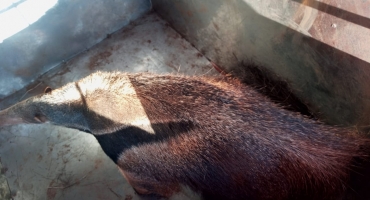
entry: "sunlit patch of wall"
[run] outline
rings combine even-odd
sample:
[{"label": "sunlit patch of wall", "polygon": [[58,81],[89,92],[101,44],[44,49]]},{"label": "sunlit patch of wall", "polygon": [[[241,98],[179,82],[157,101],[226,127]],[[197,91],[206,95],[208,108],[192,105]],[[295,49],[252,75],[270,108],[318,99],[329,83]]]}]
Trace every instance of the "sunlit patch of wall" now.
[{"label": "sunlit patch of wall", "polygon": [[13,35],[22,30],[30,25],[35,22],[57,3],[57,0],[31,0],[23,1],[15,0],[13,1],[8,1],[0,2],[0,10],[4,10],[0,14],[0,30],[2,30],[0,33],[0,43],[5,39]]}]

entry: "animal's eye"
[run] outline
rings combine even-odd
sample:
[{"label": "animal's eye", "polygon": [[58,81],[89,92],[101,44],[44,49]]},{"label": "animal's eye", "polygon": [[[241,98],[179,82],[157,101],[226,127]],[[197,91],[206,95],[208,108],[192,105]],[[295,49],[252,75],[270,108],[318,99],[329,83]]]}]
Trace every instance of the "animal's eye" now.
[{"label": "animal's eye", "polygon": [[52,91],[53,90],[49,87],[46,87],[44,90],[44,94],[50,94]]},{"label": "animal's eye", "polygon": [[37,113],[34,115],[34,119],[38,122],[40,123],[44,123],[48,120],[47,119],[44,115]]}]

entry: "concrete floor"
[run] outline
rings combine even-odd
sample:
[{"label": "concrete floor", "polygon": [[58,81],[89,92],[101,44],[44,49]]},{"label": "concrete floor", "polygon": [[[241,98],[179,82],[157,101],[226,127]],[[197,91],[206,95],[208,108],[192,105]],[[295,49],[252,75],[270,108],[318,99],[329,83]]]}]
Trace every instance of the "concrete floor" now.
[{"label": "concrete floor", "polygon": [[[103,152],[93,136],[82,132],[50,125],[19,125],[0,129],[0,156],[3,167],[1,171],[6,177],[11,193],[12,199],[42,200],[63,199],[73,200],[82,199],[96,200],[101,199],[138,199],[133,190],[120,174],[116,166]],[[98,70],[105,71],[147,72],[164,73],[177,73],[193,75],[217,75],[210,62],[189,43],[185,40],[153,12],[136,21],[131,25],[109,36],[101,43],[43,75],[31,85],[0,102],[0,110],[28,97],[40,93],[47,86],[57,88],[69,82],[78,80]],[[190,199],[183,194],[177,196],[176,199]]]}]

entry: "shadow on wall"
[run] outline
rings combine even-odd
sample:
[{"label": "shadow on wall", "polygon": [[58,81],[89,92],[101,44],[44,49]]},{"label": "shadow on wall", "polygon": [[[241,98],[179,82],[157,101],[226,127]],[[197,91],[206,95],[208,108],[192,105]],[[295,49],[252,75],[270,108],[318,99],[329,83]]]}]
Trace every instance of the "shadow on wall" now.
[{"label": "shadow on wall", "polygon": [[[219,0],[191,1],[177,1],[153,0],[153,6],[157,13],[165,19],[181,34],[205,55],[228,72],[233,72],[242,78],[246,77],[241,64],[253,62],[264,67],[282,79],[287,81],[292,90],[302,101],[306,103],[312,112],[322,120],[329,123],[349,126],[356,125],[362,130],[367,131],[370,123],[370,86],[368,82],[370,78],[370,64],[360,58],[328,45],[326,40],[324,42],[307,35],[311,34],[297,31],[290,27],[294,27],[302,18],[301,12],[305,9],[299,0],[289,1],[282,1],[260,2],[236,0],[225,1]],[[309,1],[308,5],[364,27],[368,28],[369,19],[334,7],[322,2]],[[331,34],[335,41],[341,42],[341,38],[336,38],[336,34],[322,29],[322,34]],[[254,11],[259,6],[259,12],[270,15],[276,15],[275,18],[270,19]],[[311,27],[313,23],[330,23],[326,21],[317,21],[315,16],[311,17]],[[280,11],[283,13],[274,13]],[[288,16],[292,18],[283,18]]]},{"label": "shadow on wall", "polygon": [[326,13],[342,19],[348,22],[350,22],[364,27],[370,29],[370,19],[366,17],[347,11],[319,1],[315,0],[305,0],[304,2],[301,0],[291,0],[298,3],[301,3],[305,5]]}]

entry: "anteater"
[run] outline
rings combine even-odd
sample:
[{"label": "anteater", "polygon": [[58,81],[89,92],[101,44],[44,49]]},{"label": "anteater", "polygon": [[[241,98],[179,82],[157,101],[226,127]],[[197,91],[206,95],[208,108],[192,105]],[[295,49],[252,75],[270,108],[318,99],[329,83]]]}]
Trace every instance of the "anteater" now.
[{"label": "anteater", "polygon": [[326,125],[285,109],[273,102],[250,87],[242,84],[231,78],[192,77],[179,75],[158,75],[146,73],[137,74],[97,72],[79,81],[70,83],[63,87],[23,101],[7,109],[0,112],[0,126],[24,123],[40,123],[49,122],[53,124],[80,130],[94,135],[104,151],[118,166],[123,175],[136,191],[142,195],[153,195],[157,197],[169,197],[185,186],[197,192],[205,199],[335,199],[343,194],[347,186],[353,158],[364,156],[363,148],[368,144],[367,140],[357,134],[355,130]]}]

